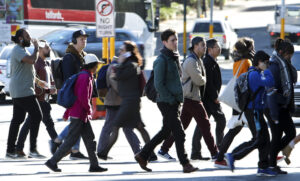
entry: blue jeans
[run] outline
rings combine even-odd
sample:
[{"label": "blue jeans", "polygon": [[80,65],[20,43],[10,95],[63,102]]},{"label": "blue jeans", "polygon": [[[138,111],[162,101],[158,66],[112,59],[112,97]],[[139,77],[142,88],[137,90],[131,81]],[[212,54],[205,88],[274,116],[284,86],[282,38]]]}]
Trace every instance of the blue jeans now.
[{"label": "blue jeans", "polygon": [[[69,125],[67,125],[62,132],[58,135],[58,139],[62,141],[65,139],[68,134],[69,130]],[[80,144],[80,136],[79,138],[75,144],[72,148],[72,150],[79,150]]]}]

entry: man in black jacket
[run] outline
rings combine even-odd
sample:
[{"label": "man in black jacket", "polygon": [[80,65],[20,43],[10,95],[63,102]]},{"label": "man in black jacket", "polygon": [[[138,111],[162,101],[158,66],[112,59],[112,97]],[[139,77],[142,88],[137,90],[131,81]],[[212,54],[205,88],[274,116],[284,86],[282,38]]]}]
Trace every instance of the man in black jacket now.
[{"label": "man in black jacket", "polygon": [[[215,59],[220,55],[221,51],[220,45],[216,39],[210,39],[206,41],[207,47],[207,52],[205,57],[203,60],[205,66],[207,79],[206,87],[203,99],[203,102],[208,115],[208,117],[213,116],[216,122],[216,141],[218,148],[221,143],[224,136],[224,132],[226,121],[225,115],[222,111],[220,103],[218,97],[222,84],[222,79],[220,69],[218,64]],[[200,130],[197,125],[194,132],[192,147],[192,152],[191,159],[195,160],[198,159],[204,159],[201,154],[200,149],[201,151],[201,145],[200,141],[202,137]]]},{"label": "man in black jacket", "polygon": [[[79,31],[75,31],[72,35],[72,41],[69,45],[66,50],[66,53],[63,58],[62,63],[62,68],[63,78],[65,82],[69,77],[70,77],[75,74],[79,73],[83,66],[84,62],[84,57],[87,53],[82,50],[86,47],[87,42],[87,38],[88,36],[84,30],[77,30]],[[67,135],[69,130],[69,126],[66,126],[64,130],[62,131],[58,137],[58,138],[51,142],[51,151],[53,155],[57,148],[61,143],[62,141]],[[80,159],[87,159],[87,157],[82,154],[79,150],[79,148],[80,138],[72,148],[70,158],[71,159],[75,160]],[[67,110],[64,114],[63,119],[67,121],[68,114]]]}]

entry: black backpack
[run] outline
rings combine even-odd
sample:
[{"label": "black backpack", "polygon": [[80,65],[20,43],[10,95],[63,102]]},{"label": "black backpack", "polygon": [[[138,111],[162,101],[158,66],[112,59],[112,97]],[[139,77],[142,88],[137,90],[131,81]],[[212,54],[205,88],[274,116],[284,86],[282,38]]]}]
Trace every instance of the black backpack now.
[{"label": "black backpack", "polygon": [[62,70],[62,58],[57,58],[59,59],[53,60],[51,62],[51,68],[55,85],[57,89],[61,89],[63,85],[64,82]]},{"label": "black backpack", "polygon": [[242,114],[247,108],[248,104],[255,99],[259,91],[263,89],[265,87],[261,87],[258,89],[253,93],[250,88],[249,85],[249,73],[256,70],[253,69],[240,75],[236,81],[236,83],[234,89],[235,96],[235,100],[240,110],[241,110],[239,118],[240,119]]}]

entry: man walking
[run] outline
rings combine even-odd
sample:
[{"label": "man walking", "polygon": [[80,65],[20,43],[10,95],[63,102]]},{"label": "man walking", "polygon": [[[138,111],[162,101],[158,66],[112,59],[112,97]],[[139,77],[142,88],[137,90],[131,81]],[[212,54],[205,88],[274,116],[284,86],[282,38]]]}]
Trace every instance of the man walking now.
[{"label": "man walking", "polygon": [[[219,42],[215,39],[210,39],[206,41],[207,48],[207,52],[205,57],[203,60],[206,72],[206,76],[207,82],[206,81],[205,91],[203,99],[204,106],[209,118],[212,114],[216,123],[216,142],[219,149],[221,143],[224,136],[224,131],[226,123],[226,119],[221,107],[220,103],[218,99],[219,94],[222,84],[222,79],[220,69],[218,64],[216,61],[217,57],[221,54],[221,50]],[[195,160],[203,158],[200,151],[201,147],[201,142],[202,135],[199,126],[196,126],[194,133],[192,145],[192,150],[191,159]]]},{"label": "man walking", "polygon": [[177,51],[178,43],[177,33],[171,29],[166,29],[161,35],[161,39],[164,45],[163,50],[162,48],[161,53],[155,61],[153,66],[154,74],[154,85],[158,93],[157,102],[158,107],[162,114],[163,118],[163,124],[162,128],[143,148],[135,157],[141,168],[147,171],[153,171],[147,167],[148,159],[155,147],[172,134],[175,140],[177,154],[181,165],[183,166],[183,173],[189,173],[197,170],[198,168],[193,167],[190,163],[187,157],[184,146],[185,136],[179,116],[180,116],[180,108],[183,101],[183,94],[182,87],[180,79],[181,69],[179,62],[179,55]]}]

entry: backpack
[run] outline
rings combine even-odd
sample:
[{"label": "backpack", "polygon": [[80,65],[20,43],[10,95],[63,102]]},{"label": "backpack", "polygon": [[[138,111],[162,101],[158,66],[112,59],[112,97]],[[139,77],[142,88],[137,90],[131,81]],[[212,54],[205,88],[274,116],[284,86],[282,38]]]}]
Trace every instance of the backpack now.
[{"label": "backpack", "polygon": [[257,89],[254,93],[252,92],[249,86],[249,73],[256,70],[254,70],[253,69],[240,75],[236,81],[234,88],[235,100],[238,106],[241,111],[239,118],[240,119],[242,114],[247,108],[248,104],[255,99],[259,91],[265,87],[261,87]]},{"label": "backpack", "polygon": [[108,89],[106,77],[107,71],[110,64],[106,65],[105,65],[101,67],[98,73],[97,79],[96,81],[96,85],[98,92],[99,97],[105,97],[108,91]]},{"label": "backpack", "polygon": [[84,73],[87,74],[87,72],[83,71],[81,72],[80,72],[71,76],[71,77],[66,80],[62,87],[59,91],[57,97],[57,104],[62,106],[66,108],[68,108],[72,107],[75,102],[77,98],[74,93],[74,87],[77,79],[79,75]]},{"label": "backpack", "polygon": [[52,60],[51,63],[51,67],[52,73],[56,88],[59,89],[61,89],[63,85],[64,81],[63,79],[62,66],[62,58],[60,58],[58,59]]}]

